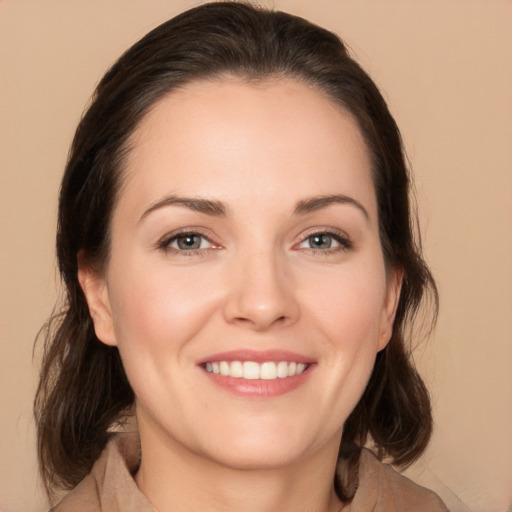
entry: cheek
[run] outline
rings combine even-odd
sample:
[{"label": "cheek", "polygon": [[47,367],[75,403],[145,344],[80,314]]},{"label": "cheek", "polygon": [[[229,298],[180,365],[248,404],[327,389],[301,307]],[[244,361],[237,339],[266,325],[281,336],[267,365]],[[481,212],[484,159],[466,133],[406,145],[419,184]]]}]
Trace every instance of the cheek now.
[{"label": "cheek", "polygon": [[324,279],[318,275],[308,284],[303,284],[303,295],[308,305],[307,309],[316,319],[316,323],[328,336],[332,342],[353,345],[357,349],[362,343],[366,345],[378,339],[385,297],[386,282],[384,270],[379,271],[378,261],[375,265],[375,270],[368,266],[360,271],[352,268],[340,269],[337,273],[326,275]]},{"label": "cheek", "polygon": [[363,393],[372,372],[378,350],[381,327],[381,320],[384,303],[386,282],[384,272],[373,271],[367,267],[365,272],[340,273],[330,284],[326,282],[325,287],[328,292],[323,293],[310,291],[309,309],[317,327],[326,342],[323,347],[325,360],[329,368],[326,374],[324,385],[326,400],[330,401],[327,408],[337,412],[332,417],[339,418],[346,418],[356,405]]},{"label": "cheek", "polygon": [[218,309],[218,300],[214,290],[219,288],[211,274],[209,281],[200,276],[201,272],[171,271],[164,265],[143,268],[141,264],[128,268],[119,267],[111,277],[111,304],[118,347],[128,379],[140,404],[156,412],[160,404],[172,403],[173,407],[166,413],[170,421],[176,421],[186,413],[180,408],[183,401],[179,399],[193,386],[190,373],[185,371],[195,359],[198,335]]},{"label": "cheek", "polygon": [[120,268],[112,275],[111,300],[114,327],[119,347],[122,352],[127,352],[133,347],[143,348],[151,352],[168,349],[170,345],[178,350],[186,343],[191,340],[217,308],[219,284],[213,271],[206,280],[200,271],[194,270],[171,271],[164,265],[154,265],[150,270],[141,264],[132,266],[129,271]]}]

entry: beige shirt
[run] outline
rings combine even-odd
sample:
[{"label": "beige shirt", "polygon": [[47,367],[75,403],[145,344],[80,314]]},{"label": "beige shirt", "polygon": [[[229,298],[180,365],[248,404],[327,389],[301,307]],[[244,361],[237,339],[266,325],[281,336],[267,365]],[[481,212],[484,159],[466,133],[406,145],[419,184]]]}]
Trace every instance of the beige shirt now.
[{"label": "beige shirt", "polygon": [[[90,474],[53,509],[54,512],[157,512],[137,486],[132,475],[138,467],[140,456],[140,447],[137,433],[126,434],[116,434],[109,443],[95,464]],[[358,489],[352,502],[343,509],[344,512],[449,512],[438,496],[431,491],[419,486],[397,472],[389,466],[381,463],[371,452],[363,449],[360,464],[360,480]]]}]

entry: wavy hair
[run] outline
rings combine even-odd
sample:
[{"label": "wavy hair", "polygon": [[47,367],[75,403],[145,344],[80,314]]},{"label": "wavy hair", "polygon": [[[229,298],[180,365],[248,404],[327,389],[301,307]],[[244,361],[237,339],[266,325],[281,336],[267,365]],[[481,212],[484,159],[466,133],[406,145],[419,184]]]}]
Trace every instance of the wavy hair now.
[{"label": "wavy hair", "polygon": [[411,326],[425,297],[432,298],[428,325],[433,326],[437,310],[436,285],[422,257],[416,218],[410,203],[410,180],[399,131],[375,83],[350,55],[340,37],[301,18],[289,14],[235,2],[215,2],[193,8],[158,26],[123,54],[101,80],[75,134],[60,190],[57,239],[58,266],[65,288],[64,306],[46,324],[42,368],[34,408],[38,431],[38,451],[41,473],[49,495],[57,488],[72,489],[89,473],[109,437],[109,429],[121,420],[135,400],[116,347],[107,346],[97,339],[84,295],[79,284],[77,255],[81,251],[100,266],[109,254],[109,225],[119,192],[128,141],[141,120],[162,97],[192,81],[232,75],[248,82],[287,77],[312,85],[351,114],[357,122],[371,156],[373,177],[378,204],[380,238],[387,266],[403,268],[404,278],[391,341],[377,356],[375,367],[363,396],[345,424],[339,455],[337,490],[340,500],[349,501],[356,492],[360,448],[371,439],[377,454],[403,466],[412,462],[424,451],[433,430],[428,391],[414,367],[411,355]]}]

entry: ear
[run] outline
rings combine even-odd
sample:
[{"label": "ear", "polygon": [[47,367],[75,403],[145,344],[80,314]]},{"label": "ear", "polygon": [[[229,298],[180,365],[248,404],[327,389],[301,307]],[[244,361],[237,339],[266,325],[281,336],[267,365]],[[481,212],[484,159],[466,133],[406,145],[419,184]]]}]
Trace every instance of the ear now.
[{"label": "ear", "polygon": [[106,280],[102,272],[96,270],[81,250],[78,255],[78,280],[86,298],[89,310],[94,326],[96,335],[100,341],[111,346],[116,346],[117,343],[114,331],[110,302]]},{"label": "ear", "polygon": [[404,273],[403,269],[399,267],[395,267],[390,270],[387,280],[387,285],[386,294],[381,317],[378,345],[378,351],[382,350],[388,343],[392,336],[394,320],[399,302]]}]

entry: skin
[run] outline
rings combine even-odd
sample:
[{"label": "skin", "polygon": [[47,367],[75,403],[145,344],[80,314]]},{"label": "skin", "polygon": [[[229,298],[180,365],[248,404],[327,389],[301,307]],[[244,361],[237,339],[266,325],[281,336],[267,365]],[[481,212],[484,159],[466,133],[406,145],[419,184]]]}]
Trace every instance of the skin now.
[{"label": "skin", "polygon": [[[141,122],[133,136],[121,193],[113,214],[110,258],[101,273],[82,261],[79,272],[99,340],[118,347],[134,393],[143,454],[136,482],[159,512],[192,510],[303,511],[340,510],[332,483],[343,424],[365,390],[376,356],[390,338],[401,282],[401,271],[386,269],[379,239],[377,207],[367,150],[356,123],[349,114],[313,88],[292,80],[278,80],[254,85],[228,78],[214,82],[194,82],[162,99]],[[198,363],[219,352],[238,350],[289,350],[313,362],[301,386],[278,396],[241,396],[217,385]],[[176,196],[220,202],[224,215],[201,212],[175,201]],[[328,202],[297,214],[297,206],[312,198],[323,197],[340,194],[349,200]],[[198,250],[182,250],[175,232],[197,233]],[[317,249],[312,234],[324,233],[326,244]]]}]

